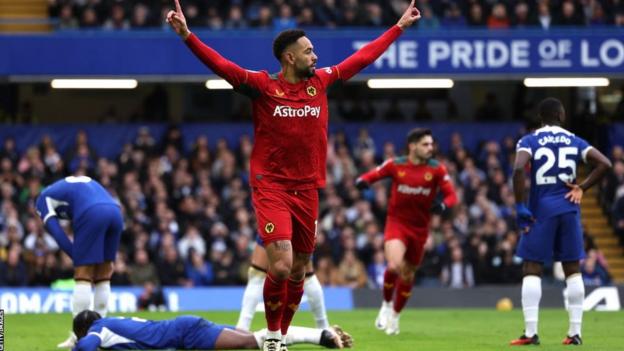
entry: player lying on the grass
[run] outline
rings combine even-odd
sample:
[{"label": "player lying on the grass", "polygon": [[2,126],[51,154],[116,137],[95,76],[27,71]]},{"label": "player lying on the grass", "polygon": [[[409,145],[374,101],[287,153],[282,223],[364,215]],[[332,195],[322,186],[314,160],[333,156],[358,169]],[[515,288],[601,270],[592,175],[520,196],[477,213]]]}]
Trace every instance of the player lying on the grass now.
[{"label": "player lying on the grass", "polygon": [[[137,318],[102,318],[97,312],[86,310],[73,317],[73,330],[78,339],[74,351],[95,351],[99,348],[121,350],[152,350],[167,349],[200,350],[261,349],[266,336],[266,329],[254,332],[236,329],[229,326],[219,325],[199,317],[191,316],[181,316],[174,319],[154,321]],[[319,329],[291,326],[286,337],[286,344],[308,343],[331,348],[350,348],[353,343],[352,337],[337,326],[324,329]]]},{"label": "player lying on the grass", "polygon": [[[248,281],[244,292],[239,319],[236,325],[237,329],[249,330],[258,304],[262,301],[263,294],[263,290],[268,269],[268,260],[267,253],[261,238],[258,235],[254,250],[251,257],[251,265],[248,271]],[[329,327],[329,323],[325,307],[323,290],[319,281],[314,272],[312,261],[307,263],[304,285],[304,294],[307,298],[310,309],[314,316],[316,327],[320,329],[325,329]]]}]

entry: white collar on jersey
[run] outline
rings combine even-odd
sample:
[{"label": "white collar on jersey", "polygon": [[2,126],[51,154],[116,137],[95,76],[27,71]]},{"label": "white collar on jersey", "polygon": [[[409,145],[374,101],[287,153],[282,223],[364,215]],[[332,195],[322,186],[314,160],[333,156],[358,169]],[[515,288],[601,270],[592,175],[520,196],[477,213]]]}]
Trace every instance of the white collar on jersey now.
[{"label": "white collar on jersey", "polygon": [[534,135],[537,135],[541,133],[545,133],[549,132],[554,134],[561,133],[566,134],[572,136],[574,136],[574,134],[559,126],[554,126],[546,125],[541,128],[537,129],[534,133]]}]

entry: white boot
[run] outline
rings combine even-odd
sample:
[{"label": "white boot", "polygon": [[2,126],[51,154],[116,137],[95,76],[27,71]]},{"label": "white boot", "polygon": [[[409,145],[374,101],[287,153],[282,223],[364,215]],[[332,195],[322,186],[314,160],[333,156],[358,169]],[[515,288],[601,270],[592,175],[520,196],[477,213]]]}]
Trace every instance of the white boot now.
[{"label": "white boot", "polygon": [[398,335],[400,331],[399,328],[399,321],[400,315],[392,311],[389,316],[387,326],[385,330],[386,334],[389,335]]},{"label": "white boot", "polygon": [[263,344],[263,351],[281,351],[282,347],[282,344],[281,339],[265,339],[265,340]]},{"label": "white boot", "polygon": [[68,338],[64,341],[63,342],[58,344],[57,347],[58,348],[62,348],[71,349],[75,347],[77,340],[77,339],[76,335],[72,332],[70,332],[70,334]]},{"label": "white boot", "polygon": [[377,329],[382,330],[386,329],[388,323],[388,319],[391,314],[393,310],[393,302],[391,301],[389,302],[383,301],[378,315],[375,321],[375,325]]}]

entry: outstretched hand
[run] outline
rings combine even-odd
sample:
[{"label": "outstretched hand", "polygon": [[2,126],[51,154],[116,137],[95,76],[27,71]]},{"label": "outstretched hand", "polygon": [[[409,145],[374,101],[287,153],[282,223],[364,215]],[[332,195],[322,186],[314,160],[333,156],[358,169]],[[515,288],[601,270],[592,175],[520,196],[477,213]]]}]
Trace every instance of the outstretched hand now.
[{"label": "outstretched hand", "polygon": [[415,7],[415,0],[412,0],[405,12],[396,24],[403,30],[412,25],[421,17],[420,11]]},{"label": "outstretched hand", "polygon": [[191,33],[187,25],[186,20],[181,7],[179,0],[175,0],[175,11],[172,10],[167,13],[166,20],[175,32],[185,41]]}]

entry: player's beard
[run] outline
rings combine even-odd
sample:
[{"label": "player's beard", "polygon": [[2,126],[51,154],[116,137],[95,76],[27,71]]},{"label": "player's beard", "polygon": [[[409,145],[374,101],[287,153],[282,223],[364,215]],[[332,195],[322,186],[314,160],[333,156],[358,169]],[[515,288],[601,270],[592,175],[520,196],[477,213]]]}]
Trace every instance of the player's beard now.
[{"label": "player's beard", "polygon": [[314,66],[307,66],[303,68],[297,68],[297,75],[300,77],[306,78],[310,78],[314,76],[315,72]]},{"label": "player's beard", "polygon": [[415,155],[416,157],[416,158],[421,160],[421,161],[425,163],[430,160],[433,156],[433,152],[427,152],[420,154],[417,151]]}]

